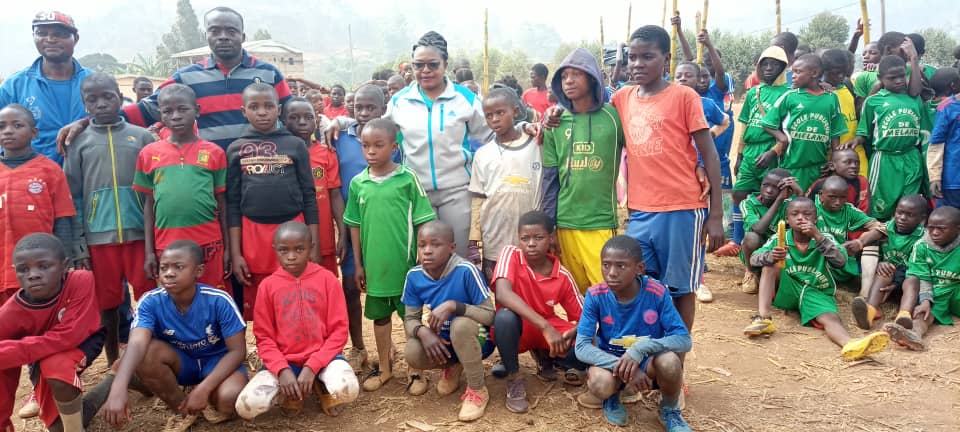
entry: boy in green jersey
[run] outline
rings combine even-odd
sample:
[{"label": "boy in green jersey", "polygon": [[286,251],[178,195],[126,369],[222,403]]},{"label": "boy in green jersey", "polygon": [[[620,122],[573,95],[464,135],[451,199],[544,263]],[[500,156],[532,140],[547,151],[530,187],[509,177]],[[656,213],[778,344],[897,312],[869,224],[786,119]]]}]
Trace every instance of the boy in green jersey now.
[{"label": "boy in green jersey", "polygon": [[[748,337],[772,333],[776,330],[772,320],[771,305],[782,309],[799,311],[802,325],[811,324],[824,330],[831,341],[842,347],[841,356],[848,360],[855,360],[879,351],[885,347],[889,338],[885,332],[875,332],[858,339],[852,339],[847,332],[839,316],[834,296],[836,286],[830,269],[840,268],[846,264],[847,255],[830,234],[820,232],[816,227],[817,209],[813,201],[802,196],[792,200],[787,207],[786,218],[790,228],[786,233],[784,246],[778,246],[779,238],[773,237],[752,255],[750,264],[763,267],[760,284],[759,313],[753,317],[753,322],[743,330]],[[783,268],[778,267],[780,262],[784,262]]]},{"label": "boy in green jersey", "polygon": [[395,349],[391,337],[391,316],[395,310],[402,319],[405,311],[401,298],[407,271],[416,265],[417,255],[415,240],[417,227],[436,218],[430,202],[415,173],[404,165],[398,165],[391,158],[398,146],[396,138],[399,128],[389,119],[376,119],[365,124],[360,138],[368,168],[360,172],[350,183],[349,194],[344,214],[344,223],[350,228],[354,257],[356,282],[361,291],[367,293],[364,309],[364,317],[374,321],[374,333],[380,365],[372,371],[363,383],[364,391],[375,391],[392,378],[392,366]]},{"label": "boy in green jersey", "polygon": [[[900,197],[920,192],[923,179],[924,163],[921,152],[921,118],[926,115],[922,100],[918,97],[911,97],[907,92],[906,70],[904,61],[899,56],[884,56],[880,63],[878,73],[883,88],[864,102],[854,145],[864,145],[869,142],[872,152],[869,171],[869,187],[871,195],[870,216],[887,221],[893,214],[895,204]],[[915,73],[910,79],[917,80],[920,75]]]},{"label": "boy in green jersey", "polygon": [[914,308],[912,329],[908,329],[895,322],[885,324],[884,328],[895,342],[912,350],[924,350],[924,345],[921,339],[934,321],[942,325],[953,325],[951,315],[960,316],[960,246],[960,210],[954,207],[945,206],[934,209],[927,222],[927,232],[915,246],[907,265],[906,279],[903,285],[905,291],[914,290],[919,292],[919,304]]},{"label": "boy in green jersey", "polygon": [[906,328],[912,328],[912,312],[917,303],[918,292],[902,290],[907,268],[907,262],[915,244],[922,238],[925,232],[922,222],[926,219],[929,210],[927,201],[919,195],[906,195],[899,200],[892,220],[885,224],[887,236],[880,243],[882,260],[876,267],[875,275],[868,297],[859,296],[853,299],[851,308],[858,327],[869,331],[874,321],[882,318],[882,312],[879,306],[895,291],[902,291],[899,310],[895,321]]},{"label": "boy in green jersey", "polygon": [[849,257],[845,265],[832,271],[836,281],[843,282],[859,278],[860,274],[858,263],[858,259],[865,246],[883,238],[885,234],[885,226],[861,211],[848,202],[847,189],[847,182],[840,176],[831,176],[824,180],[822,188],[819,194],[815,199],[819,217],[817,221],[817,226],[820,231],[831,234],[836,240],[844,242],[841,245]]},{"label": "boy in green jersey", "polygon": [[744,235],[741,252],[741,259],[746,267],[741,287],[744,293],[755,294],[758,288],[757,268],[753,268],[749,265],[751,256],[755,250],[765,244],[770,237],[776,235],[778,222],[784,220],[786,207],[792,195],[802,196],[802,192],[794,179],[786,169],[776,168],[769,171],[764,177],[759,192],[749,196],[739,204],[743,215]]},{"label": "boy in green jersey", "polygon": [[740,149],[733,168],[736,178],[732,193],[733,205],[733,242],[741,244],[747,231],[743,225],[744,216],[740,205],[746,198],[748,194],[761,190],[761,183],[766,171],[777,167],[780,158],[774,153],[769,152],[775,143],[774,139],[764,131],[761,122],[766,113],[771,111],[776,102],[788,88],[786,81],[787,56],[782,48],[772,45],[762,53],[756,67],[756,74],[761,80],[760,85],[750,88],[746,95],[737,121],[742,124],[739,130],[743,131],[736,149]]},{"label": "boy in green jersey", "polygon": [[780,166],[790,171],[804,190],[808,189],[819,176],[821,168],[827,161],[828,150],[839,147],[839,137],[848,131],[841,111],[837,95],[822,88],[819,79],[822,69],[822,62],[818,56],[808,53],[798,58],[792,66],[793,76],[793,88],[784,93],[771,110],[763,118],[761,125],[777,141],[771,151],[781,156]]}]

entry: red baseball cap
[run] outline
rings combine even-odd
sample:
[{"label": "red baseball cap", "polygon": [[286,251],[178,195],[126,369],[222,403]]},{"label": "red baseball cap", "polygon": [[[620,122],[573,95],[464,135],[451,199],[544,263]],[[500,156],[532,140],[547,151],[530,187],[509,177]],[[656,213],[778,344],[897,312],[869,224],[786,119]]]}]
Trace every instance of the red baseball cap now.
[{"label": "red baseball cap", "polygon": [[67,28],[76,34],[77,30],[73,18],[66,14],[56,11],[43,11],[36,14],[32,21],[32,28],[41,25],[58,25]]}]

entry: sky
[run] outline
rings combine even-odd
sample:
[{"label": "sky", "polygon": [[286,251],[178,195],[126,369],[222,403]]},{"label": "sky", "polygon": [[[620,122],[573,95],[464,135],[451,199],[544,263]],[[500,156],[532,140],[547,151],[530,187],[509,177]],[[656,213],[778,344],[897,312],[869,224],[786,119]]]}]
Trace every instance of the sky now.
[{"label": "sky", "polygon": [[[631,27],[660,23],[663,7],[661,0],[589,0],[581,3],[567,0],[550,3],[534,1],[496,0],[467,3],[430,0],[365,0],[361,1],[323,0],[333,15],[338,11],[365,14],[364,18],[382,18],[386,10],[405,11],[412,32],[419,34],[432,29],[448,36],[451,47],[478,47],[482,41],[483,9],[489,9],[490,27],[505,32],[500,38],[509,38],[526,24],[543,24],[556,30],[564,41],[598,40],[600,31],[600,18],[603,17],[605,38],[608,42],[627,35],[627,11],[632,3]],[[175,0],[141,0],[137,2],[122,0],[34,0],[30,2],[5,2],[5,12],[0,18],[0,33],[4,54],[0,59],[0,75],[6,75],[29,65],[37,55],[32,43],[29,24],[36,11],[55,9],[73,15],[82,37],[77,46],[77,56],[97,52],[112,52],[121,62],[130,61],[136,53],[153,54],[161,34],[169,29],[175,17]],[[887,4],[887,29],[913,31],[929,27],[945,28],[960,39],[960,0],[889,0]],[[757,33],[772,30],[775,24],[775,1],[713,0],[709,2],[708,28],[734,32]],[[282,21],[284,16],[301,15],[300,0],[274,0],[268,3],[251,0],[216,1],[192,0],[193,8],[199,13],[215,6],[227,4],[245,15],[248,37],[261,25]],[[854,0],[781,0],[784,30],[798,31],[813,15],[826,10],[845,17],[852,25],[860,15],[859,2]],[[687,27],[693,27],[694,14],[704,6],[700,0],[678,0],[678,7]],[[339,16],[335,23],[318,22],[303,32],[331,31],[351,22],[351,16]],[[867,0],[875,40],[880,34],[880,0]],[[275,29],[271,26],[272,34],[289,34],[294,29]]]}]

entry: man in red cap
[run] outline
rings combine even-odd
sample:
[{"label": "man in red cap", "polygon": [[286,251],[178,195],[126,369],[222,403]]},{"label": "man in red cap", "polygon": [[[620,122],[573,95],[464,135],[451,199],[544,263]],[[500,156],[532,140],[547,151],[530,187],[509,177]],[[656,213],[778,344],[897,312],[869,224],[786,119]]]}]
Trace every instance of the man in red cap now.
[{"label": "man in red cap", "polygon": [[87,116],[80,92],[81,81],[93,72],[84,68],[74,57],[74,48],[80,37],[73,19],[68,15],[55,11],[37,12],[32,21],[34,42],[40,56],[32,65],[12,75],[0,85],[0,108],[14,102],[25,106],[33,113],[39,133],[32,143],[33,150],[62,165],[63,157],[57,152],[56,139],[60,127]]}]

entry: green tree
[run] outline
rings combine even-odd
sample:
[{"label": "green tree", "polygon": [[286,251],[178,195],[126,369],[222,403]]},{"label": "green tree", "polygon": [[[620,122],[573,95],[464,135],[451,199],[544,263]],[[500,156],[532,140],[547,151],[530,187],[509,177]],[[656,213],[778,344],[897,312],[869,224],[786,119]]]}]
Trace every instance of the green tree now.
[{"label": "green tree", "polygon": [[77,60],[86,68],[105,73],[114,74],[122,69],[123,67],[117,59],[110,54],[102,53],[94,53],[83,56]]},{"label": "green tree", "polygon": [[170,31],[162,36],[162,42],[157,48],[157,58],[164,62],[168,62],[171,69],[173,68],[171,58],[173,54],[184,51],[201,47],[206,45],[206,40],[200,29],[200,25],[195,12],[189,0],[178,0],[177,5],[177,18]]},{"label": "green tree", "polygon": [[256,31],[253,37],[253,40],[257,41],[262,40],[268,40],[272,39],[272,36],[268,30],[261,28]]},{"label": "green tree", "polygon": [[918,32],[925,38],[925,53],[923,57],[924,62],[939,67],[947,67],[952,65],[955,60],[952,54],[953,49],[959,43],[944,30],[939,28],[927,28]]},{"label": "green tree", "polygon": [[808,24],[800,29],[798,36],[801,42],[807,44],[814,50],[820,49],[845,48],[849,40],[849,26],[847,21],[844,17],[827,12],[823,12],[813,17]]},{"label": "green tree", "polygon": [[736,87],[735,91],[738,96],[742,95],[744,81],[755,69],[757,58],[762,51],[769,46],[769,41],[773,35],[769,32],[756,35],[752,35],[741,33],[730,33],[716,30],[711,32],[711,38],[714,45],[721,53],[721,57],[725,70],[734,79]]},{"label": "green tree", "polygon": [[155,56],[146,57],[141,54],[137,54],[137,56],[130,62],[124,65],[122,72],[131,74],[158,77],[164,77],[170,75],[173,71],[169,66],[167,62],[163,61]]}]

